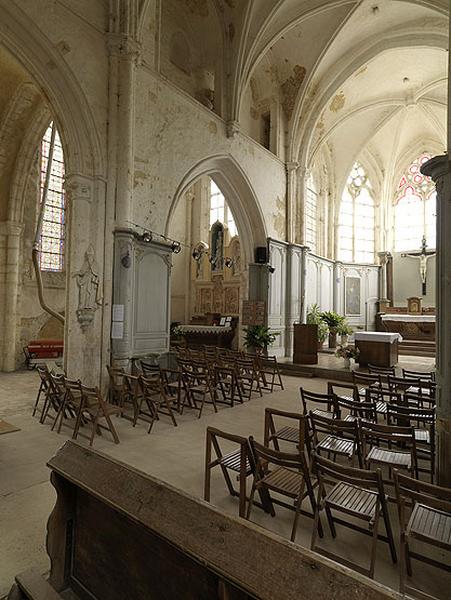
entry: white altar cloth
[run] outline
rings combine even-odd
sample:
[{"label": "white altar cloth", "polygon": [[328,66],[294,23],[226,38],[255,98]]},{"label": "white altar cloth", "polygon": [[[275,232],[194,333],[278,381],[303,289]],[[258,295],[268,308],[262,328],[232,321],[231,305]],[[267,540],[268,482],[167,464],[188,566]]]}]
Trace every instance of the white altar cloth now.
[{"label": "white altar cloth", "polygon": [[398,333],[374,332],[354,332],[354,341],[370,341],[384,343],[393,343],[396,341],[401,341],[403,340],[402,336]]},{"label": "white altar cloth", "polygon": [[432,314],[402,314],[390,313],[381,315],[381,320],[384,321],[412,322],[436,322],[436,315]]}]

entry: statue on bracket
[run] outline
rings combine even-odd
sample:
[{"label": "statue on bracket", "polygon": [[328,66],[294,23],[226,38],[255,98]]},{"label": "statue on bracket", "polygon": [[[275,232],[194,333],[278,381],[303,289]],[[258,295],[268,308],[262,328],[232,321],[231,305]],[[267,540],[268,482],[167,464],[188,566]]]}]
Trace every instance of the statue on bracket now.
[{"label": "statue on bracket", "polygon": [[211,257],[212,273],[224,270],[223,269],[224,255],[224,228],[223,224],[218,221],[212,225],[211,232],[211,244],[212,252]]},{"label": "statue on bracket", "polygon": [[95,259],[93,246],[91,244],[85,252],[85,258],[81,269],[72,276],[76,278],[79,291],[79,299],[78,308],[76,312],[78,320],[82,329],[85,330],[92,322],[94,318],[95,312],[102,303],[99,275],[95,271]]}]

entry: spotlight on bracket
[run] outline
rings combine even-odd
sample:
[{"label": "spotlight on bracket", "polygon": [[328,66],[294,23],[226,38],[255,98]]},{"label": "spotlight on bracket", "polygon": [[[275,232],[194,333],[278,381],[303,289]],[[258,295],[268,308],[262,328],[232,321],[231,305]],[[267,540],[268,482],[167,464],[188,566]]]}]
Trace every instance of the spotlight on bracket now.
[{"label": "spotlight on bracket", "polygon": [[268,269],[271,274],[273,274],[275,272],[275,268],[271,265],[268,265]]},{"label": "spotlight on bracket", "polygon": [[181,252],[182,248],[181,244],[179,242],[175,241],[173,241],[171,247],[171,249],[174,254],[178,254]]},{"label": "spotlight on bracket", "polygon": [[152,237],[153,237],[151,232],[147,231],[145,231],[142,235],[142,241],[146,242],[144,243],[149,243],[152,241]]}]

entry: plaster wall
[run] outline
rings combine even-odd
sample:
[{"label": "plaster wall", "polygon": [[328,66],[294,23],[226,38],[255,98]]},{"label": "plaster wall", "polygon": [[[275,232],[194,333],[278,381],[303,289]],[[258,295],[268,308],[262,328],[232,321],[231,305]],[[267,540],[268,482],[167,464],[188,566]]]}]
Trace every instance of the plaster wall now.
[{"label": "plaster wall", "polygon": [[179,185],[193,167],[209,157],[221,155],[230,157],[239,165],[258,200],[258,210],[264,218],[267,235],[280,239],[285,237],[285,207],[286,177],[284,164],[245,135],[238,133],[233,137],[227,137],[225,123],[210,111],[146,68],[139,68],[137,75],[136,106],[136,125],[133,221],[162,233],[166,230],[169,216]]}]

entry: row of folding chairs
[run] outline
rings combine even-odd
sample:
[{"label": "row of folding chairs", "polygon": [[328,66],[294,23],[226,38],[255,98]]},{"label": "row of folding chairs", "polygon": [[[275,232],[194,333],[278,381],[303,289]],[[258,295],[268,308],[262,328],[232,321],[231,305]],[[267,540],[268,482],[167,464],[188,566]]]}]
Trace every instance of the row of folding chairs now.
[{"label": "row of folding chairs", "polygon": [[[388,543],[392,562],[398,562],[387,503],[386,483],[383,479],[379,452],[382,434],[389,434],[388,444],[400,443],[405,446],[404,430],[389,431],[390,426],[384,425],[368,428],[376,438],[365,463],[366,468],[343,464],[322,455],[341,448],[337,445],[330,446],[327,438],[338,433],[348,433],[349,422],[328,423],[332,428],[323,439],[315,434],[313,447],[309,448],[307,430],[313,414],[314,425],[324,427],[326,419],[309,411],[309,416],[267,408],[265,414],[264,443],[260,444],[251,437],[246,438],[207,427],[204,499],[210,501],[211,470],[218,466],[222,469],[230,495],[239,497],[239,516],[249,518],[254,504],[264,509],[268,514],[275,515],[274,505],[280,505],[295,511],[290,540],[295,541],[300,515],[306,515],[314,518],[311,541],[311,549],[371,577],[374,575],[377,540]],[[393,462],[387,464],[393,469],[393,481],[400,523],[402,560],[401,569],[401,591],[407,590],[406,575],[412,575],[411,559],[415,558],[449,571],[446,564],[411,551],[409,547],[409,538],[425,541],[442,549],[451,550],[451,540],[448,535],[451,524],[451,491],[413,478],[413,471],[408,469],[403,475]],[[337,536],[336,524],[347,526],[372,538],[369,566],[365,568],[320,547],[317,540],[325,535],[320,515],[325,515],[333,538]],[[288,440],[286,426],[280,428],[276,424],[277,417],[296,421]],[[279,444],[281,440],[293,442],[297,448],[292,452],[281,451]],[[251,476],[253,481],[250,497],[246,497],[246,479]],[[229,471],[238,474],[239,491],[235,490]],[[237,446],[233,451],[223,452],[223,442]],[[385,534],[378,531],[381,519],[385,525]],[[303,500],[307,500],[311,510],[303,511]],[[288,498],[288,502],[280,500],[280,496]],[[357,525],[356,520],[364,523]],[[438,530],[437,523],[443,528]]]},{"label": "row of folding chairs", "polygon": [[[364,422],[395,427],[403,427],[413,430],[415,442],[415,453],[417,460],[417,473],[427,473],[433,483],[435,467],[435,429],[436,419],[435,408],[416,406],[410,404],[402,394],[369,388],[363,400],[361,396],[352,393],[347,395],[342,392],[350,390],[348,385],[328,382],[328,394],[321,394],[307,391],[301,388],[300,391],[303,410],[306,415],[307,405],[313,403],[318,407],[312,412],[339,421],[351,422],[359,419]],[[351,391],[356,391],[351,385]]]},{"label": "row of folding chairs", "polygon": [[272,392],[277,388],[284,389],[283,382],[276,356],[264,356],[258,353],[257,355],[229,349],[209,346],[205,346],[202,348],[178,348],[177,351],[178,358],[182,360],[193,360],[199,362],[204,362],[212,367],[216,366],[221,367],[236,368],[237,364],[246,365],[246,370],[250,370],[250,363],[252,363],[252,368],[258,381],[259,389]]},{"label": "row of folding chairs", "polygon": [[85,426],[90,425],[91,431],[89,437],[89,445],[93,444],[96,433],[102,436],[102,429],[109,431],[116,445],[120,441],[113,423],[111,417],[120,413],[120,408],[106,400],[98,388],[83,385],[81,381],[67,378],[63,373],[59,374],[52,373],[46,366],[38,366],[37,370],[40,378],[40,383],[32,414],[34,416],[39,413],[39,420],[42,425],[49,419],[53,421],[51,429],[60,433],[63,424],[72,428],[72,438],[76,439],[81,434],[81,429]]}]

